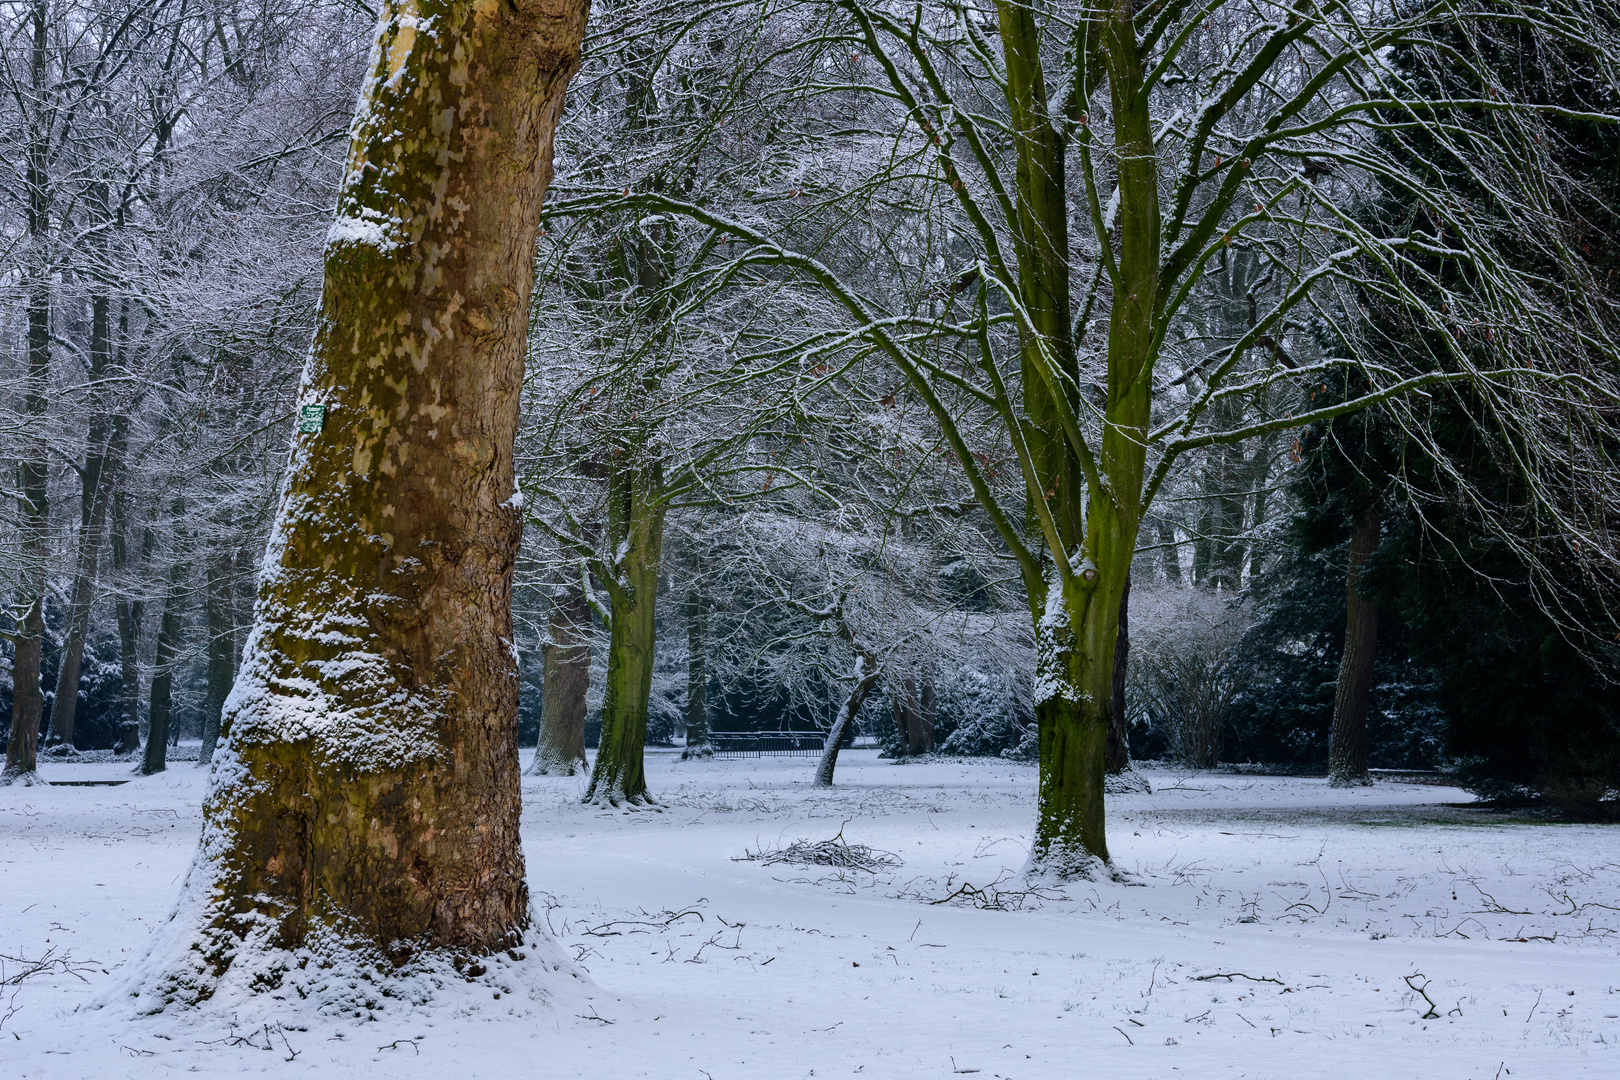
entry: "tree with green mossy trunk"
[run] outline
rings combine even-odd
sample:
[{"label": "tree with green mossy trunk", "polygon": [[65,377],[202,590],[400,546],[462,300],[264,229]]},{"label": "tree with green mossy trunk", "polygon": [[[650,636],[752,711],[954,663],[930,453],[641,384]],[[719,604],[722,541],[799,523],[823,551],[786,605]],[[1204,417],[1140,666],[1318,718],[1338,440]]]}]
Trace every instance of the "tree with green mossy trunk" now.
[{"label": "tree with green mossy trunk", "polygon": [[[764,266],[822,292],[829,319],[796,343],[813,357],[834,334],[857,339],[896,370],[904,398],[932,413],[961,469],[960,488],[980,503],[1023,579],[1036,638],[1040,779],[1030,874],[1064,879],[1111,872],[1103,799],[1118,617],[1141,525],[1174,462],[1189,452],[1257,438],[1383,402],[1417,425],[1423,388],[1456,381],[1482,385],[1507,409],[1545,392],[1587,409],[1607,392],[1600,379],[1580,383],[1549,374],[1576,336],[1567,313],[1538,299],[1508,240],[1559,232],[1561,210],[1542,181],[1556,173],[1536,129],[1540,106],[1503,90],[1471,47],[1470,27],[1510,20],[1534,35],[1586,42],[1591,63],[1613,70],[1613,32],[1591,0],[1555,0],[1556,16],[1492,4],[1364,7],[1271,0],[1265,3],[1107,0],[1103,5],[995,3],[993,14],[968,6],[897,10],[856,0],[830,5],[786,0],[771,7],[769,48],[740,52],[734,84],[761,88],[735,100],[739,126],[752,110],[795,102],[794,150],[810,167],[794,192],[729,213],[721,178],[677,195],[615,173],[595,191],[572,191],[556,205],[677,217],[720,238],[707,265],[715,282]],[[1174,335],[1210,268],[1238,253],[1259,260],[1277,283],[1245,330],[1227,342]],[[1439,347],[1392,362],[1368,343],[1356,298],[1369,292],[1407,306]],[[1488,183],[1466,196],[1431,179],[1400,146],[1419,138]],[[873,216],[913,208],[912,255],[900,262],[869,259]],[[1361,373],[1368,390],[1355,398],[1290,412],[1294,392],[1345,368]],[[1411,192],[1413,217],[1366,224],[1351,211],[1373,180]],[[1461,100],[1432,79],[1391,72],[1382,58],[1394,47],[1411,48],[1431,70],[1466,71],[1477,91]],[[971,440],[988,424],[1000,425],[1017,465],[1010,473],[987,469]],[[1326,323],[1344,350],[1306,349],[1305,321]],[[850,116],[884,138],[849,152]],[[1446,264],[1443,303],[1412,280],[1438,280],[1431,258]],[[835,103],[824,87],[826,70],[852,71]],[[1488,328],[1487,350],[1455,347],[1475,327]],[[699,13],[681,11],[694,39],[708,32]],[[1459,28],[1464,45],[1436,44],[1440,27]],[[779,332],[768,354],[793,352]]]},{"label": "tree with green mossy trunk", "polygon": [[552,136],[577,59],[588,7],[579,0],[386,0],[354,122],[336,219],[327,237],[320,317],[301,386],[293,455],[262,571],[253,626],[223,718],[198,856],[137,993],[142,1008],[269,990],[295,979],[300,993],[344,995],[356,979],[424,969],[475,978],[509,952],[516,963],[531,918],[518,827],[517,680],[509,603],[521,523],[512,464],[540,207],[552,174]]},{"label": "tree with green mossy trunk", "polygon": [[607,485],[607,540],[615,555],[614,573],[601,576],[610,599],[608,652],[602,707],[602,729],[597,753],[584,800],[618,806],[656,806],[646,784],[643,757],[654,659],[656,606],[666,503],[662,461],[645,459],[619,467],[611,467]]}]

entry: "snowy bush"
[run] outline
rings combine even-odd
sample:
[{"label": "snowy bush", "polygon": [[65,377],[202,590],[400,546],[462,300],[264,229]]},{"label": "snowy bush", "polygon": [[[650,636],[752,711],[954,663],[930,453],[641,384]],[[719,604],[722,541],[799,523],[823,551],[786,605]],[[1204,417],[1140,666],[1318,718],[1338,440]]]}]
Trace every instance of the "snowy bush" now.
[{"label": "snowy bush", "polygon": [[1019,681],[1012,673],[991,674],[964,666],[943,671],[936,684],[936,729],[938,750],[943,753],[976,756],[1022,756],[1034,747],[1034,720],[1029,700],[1027,678],[1021,691]]},{"label": "snowy bush", "polygon": [[1130,662],[1126,695],[1128,715],[1134,729],[1146,729],[1147,738],[1135,740],[1143,745],[1159,742],[1169,754],[1186,764],[1206,768],[1218,764],[1220,731],[1238,687],[1236,672],[1237,648],[1252,618],[1247,604],[1199,588],[1170,586],[1134,588],[1131,599]]}]

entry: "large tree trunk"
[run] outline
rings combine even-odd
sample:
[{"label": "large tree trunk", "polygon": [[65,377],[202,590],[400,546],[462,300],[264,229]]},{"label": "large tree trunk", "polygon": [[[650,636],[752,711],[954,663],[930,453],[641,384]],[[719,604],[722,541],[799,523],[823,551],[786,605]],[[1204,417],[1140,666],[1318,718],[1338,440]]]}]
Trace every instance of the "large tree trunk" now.
[{"label": "large tree trunk", "polygon": [[544,674],[539,738],[531,774],[571,776],[588,768],[584,740],[590,660],[590,607],[581,586],[559,586],[552,591],[548,641],[543,650]]},{"label": "large tree trunk", "polygon": [[610,475],[608,538],[614,552],[624,552],[616,565],[617,574],[607,583],[612,605],[609,649],[602,710],[602,734],[585,801],[613,805],[657,805],[647,790],[644,767],[644,748],[655,643],[655,605],[664,513],[661,467],[656,462],[618,468]]},{"label": "large tree trunk", "polygon": [[43,602],[48,562],[48,471],[44,430],[51,349],[51,277],[47,247],[49,199],[47,175],[49,131],[42,127],[44,111],[47,11],[42,1],[32,11],[31,85],[36,112],[30,117],[26,167],[28,251],[30,262],[27,274],[27,370],[23,406],[29,429],[25,457],[17,465],[21,565],[19,607],[24,612],[14,632],[13,704],[6,762],[0,783],[35,783],[37,746],[43,711],[43,693],[39,682],[44,633]]},{"label": "large tree trunk", "polygon": [[713,750],[709,736],[707,717],[707,689],[708,675],[706,661],[706,615],[704,597],[695,587],[689,594],[685,610],[688,634],[688,653],[686,719],[686,745],[682,755],[682,760],[713,757]]},{"label": "large tree trunk", "polygon": [[1347,619],[1344,651],[1337,683],[1329,750],[1331,783],[1335,786],[1370,785],[1367,757],[1366,718],[1373,677],[1377,645],[1377,601],[1362,594],[1359,586],[1366,563],[1380,545],[1381,515],[1376,503],[1363,510],[1353,525],[1347,579]]},{"label": "large tree trunk", "polygon": [[[1086,512],[1080,529],[1079,464],[1068,465],[1069,479],[1041,474],[1053,534],[1070,557],[1066,567],[1049,560],[1044,584],[1029,582],[1038,643],[1036,705],[1040,744],[1038,817],[1028,873],[1063,880],[1111,871],[1105,832],[1104,794],[1118,616],[1140,529],[1156,329],[1160,243],[1159,177],[1144,66],[1129,0],[1116,0],[1095,19],[1097,65],[1109,88],[1118,174],[1118,245],[1107,333],[1107,386],[1096,482],[1085,485]],[[999,3],[1011,88],[1014,59],[1029,65],[1038,45],[1032,31],[1018,39],[1028,44],[1016,49],[1008,30],[1016,4]],[[1031,119],[1017,124],[1046,136],[1042,93],[1030,93]],[[1047,341],[1065,343],[1059,355],[1078,376],[1070,345],[1053,328]],[[1031,203],[1066,204],[1055,191]],[[1057,208],[1043,216],[1048,233],[1062,211]],[[1063,175],[1060,169],[1047,172],[1047,184]],[[1051,438],[1062,443],[1060,429]]]},{"label": "large tree trunk", "polygon": [[512,460],[525,351],[536,232],[564,90],[575,69],[588,6],[581,0],[385,0],[326,252],[321,310],[299,397],[302,422],[266,557],[252,632],[224,716],[200,845],[172,931],[156,944],[171,963],[145,993],[158,1003],[209,997],[226,977],[239,994],[296,981],[300,992],[342,998],[395,965],[430,971],[443,987],[487,972],[474,958],[509,951],[515,964],[530,920],[519,827],[516,664],[511,645],[511,583],[520,533]]},{"label": "large tree trunk", "polygon": [[189,568],[185,557],[186,532],[183,526],[184,496],[177,496],[172,507],[175,528],[168,586],[161,615],[148,712],[149,728],[144,757],[139,772],[143,775],[151,775],[166,770],[166,757],[171,735],[178,732],[171,729],[173,675],[181,641],[183,591]]}]

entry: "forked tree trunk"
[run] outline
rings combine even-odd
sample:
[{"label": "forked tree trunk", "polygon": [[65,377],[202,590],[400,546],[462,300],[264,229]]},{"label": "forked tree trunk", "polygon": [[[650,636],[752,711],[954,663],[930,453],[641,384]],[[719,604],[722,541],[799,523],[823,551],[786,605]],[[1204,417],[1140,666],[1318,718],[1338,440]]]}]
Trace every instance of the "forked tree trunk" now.
[{"label": "forked tree trunk", "polygon": [[[1136,35],[1133,3],[1117,0],[1094,9],[1095,60],[1108,85],[1117,165],[1118,237],[1107,336],[1105,421],[1099,442],[1097,483],[1085,485],[1086,511],[1081,531],[1076,482],[1041,475],[1041,486],[1055,493],[1057,529],[1071,558],[1069,567],[1048,566],[1045,589],[1030,588],[1038,642],[1036,710],[1041,750],[1036,832],[1030,856],[1030,876],[1065,879],[1112,871],[1106,842],[1104,800],[1108,732],[1112,713],[1112,680],[1119,610],[1140,527],[1159,295],[1160,223],[1158,162],[1146,88],[1147,64]],[[1038,70],[1038,40],[1032,30],[1019,35],[1016,51],[1009,30],[1016,5],[999,2],[1011,100],[1017,85],[1010,76],[1014,62]],[[1045,137],[1044,87],[1028,90],[1019,128]],[[1044,232],[1052,232],[1066,202],[1058,190],[1041,197],[1055,208],[1045,214]],[[1072,346],[1058,353],[1071,365]],[[1055,443],[1062,435],[1050,420]],[[1069,308],[1055,305],[1065,321]]]},{"label": "forked tree trunk", "polygon": [[1376,658],[1378,613],[1376,601],[1362,593],[1360,586],[1364,566],[1380,545],[1381,515],[1376,503],[1364,509],[1353,525],[1347,579],[1347,617],[1345,643],[1337,684],[1330,740],[1330,780],[1333,786],[1351,786],[1371,784],[1367,758],[1366,718]]},{"label": "forked tree trunk", "polygon": [[37,746],[43,706],[43,694],[39,686],[41,650],[39,646],[45,632],[41,600],[35,599],[25,613],[14,635],[13,704],[5,767],[0,776],[0,785],[16,783],[31,784],[37,782]]},{"label": "forked tree trunk", "polygon": [[686,745],[682,755],[682,760],[713,757],[713,750],[709,736],[707,717],[707,689],[708,675],[706,661],[707,636],[706,631],[707,616],[703,595],[695,587],[688,597],[685,610],[688,634],[688,654],[686,719]]},{"label": "forked tree trunk", "polygon": [[934,747],[934,687],[931,679],[925,680],[920,687],[916,679],[908,674],[891,689],[891,704],[903,753],[913,756],[931,752]]},{"label": "forked tree trunk", "polygon": [[588,768],[584,740],[590,660],[590,608],[581,586],[561,586],[553,590],[549,618],[549,640],[543,650],[544,677],[539,739],[530,774],[571,776]]},{"label": "forked tree trunk", "polygon": [[588,5],[578,0],[385,0],[326,252],[320,316],[298,401],[311,429],[299,432],[265,562],[252,631],[222,724],[199,856],[189,874],[173,931],[160,939],[147,1001],[198,1000],[217,990],[224,975],[239,994],[273,988],[292,978],[307,992],[346,995],[359,978],[386,975],[387,963],[426,965],[442,980],[483,975],[486,966],[466,959],[515,949],[530,921],[519,833],[518,672],[511,646],[511,585],[522,520],[514,499],[513,458],[539,211],[551,175],[552,139],[567,82],[576,69]]},{"label": "forked tree trunk", "polygon": [[614,552],[622,551],[615,578],[607,582],[612,608],[609,649],[602,709],[602,733],[585,801],[613,805],[657,805],[646,789],[644,749],[655,642],[655,607],[664,514],[661,467],[653,463],[616,469],[609,479],[608,538]]}]

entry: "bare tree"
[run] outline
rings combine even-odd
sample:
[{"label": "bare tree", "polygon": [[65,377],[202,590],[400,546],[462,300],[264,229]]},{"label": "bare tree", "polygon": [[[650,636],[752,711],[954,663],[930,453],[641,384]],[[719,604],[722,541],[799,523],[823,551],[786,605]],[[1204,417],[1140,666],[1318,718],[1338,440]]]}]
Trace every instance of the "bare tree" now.
[{"label": "bare tree", "polygon": [[[1535,133],[1537,107],[1500,87],[1475,50],[1441,41],[1440,31],[1505,20],[1550,38],[1611,41],[1614,27],[1589,0],[1559,0],[1554,9],[1330,6],[1286,2],[1079,6],[996,3],[898,14],[882,6],[847,0],[836,5],[780,3],[759,23],[762,40],[730,78],[742,114],[758,101],[807,103],[794,130],[801,159],[825,163],[786,190],[732,214],[716,182],[679,195],[622,174],[558,201],[558,213],[583,206],[676,216],[696,232],[732,241],[690,272],[724,279],[762,265],[820,292],[842,316],[798,340],[806,356],[841,332],[884,356],[938,422],[972,492],[1019,566],[1037,639],[1041,778],[1031,872],[1061,878],[1091,875],[1108,862],[1102,799],[1118,612],[1141,524],[1177,459],[1460,381],[1485,386],[1509,409],[1548,395],[1583,410],[1613,395],[1612,378],[1559,366],[1579,331],[1512,252],[1560,227],[1544,181],[1558,171]],[[1240,244],[1274,276],[1274,289],[1245,332],[1199,356],[1166,345],[1211,264]],[[1398,300],[1435,332],[1432,351],[1391,364],[1363,344],[1360,296],[1369,290]],[[872,212],[908,213],[924,257],[869,270]],[[1017,483],[999,486],[979,464],[965,428],[989,412],[1015,450]],[[1285,406],[1311,378],[1349,366],[1366,376],[1366,394],[1301,411]],[[1387,50],[1408,50],[1431,68],[1465,72],[1477,92],[1461,99],[1384,62]],[[1373,178],[1410,194],[1416,218],[1367,222],[1354,212]],[[1346,343],[1343,353],[1297,361],[1291,329],[1307,312]],[[866,146],[848,149],[849,119],[826,93],[826,71],[844,72],[845,99],[858,99]],[[1481,181],[1465,190],[1438,183],[1424,165],[1436,152]],[[666,148],[659,165],[726,136],[712,128]],[[1463,347],[1464,327],[1490,327],[1487,349]],[[1219,406],[1234,398],[1250,404],[1233,419]],[[962,340],[968,362],[937,343]],[[1613,63],[1611,47],[1589,55],[1600,66]]]}]

